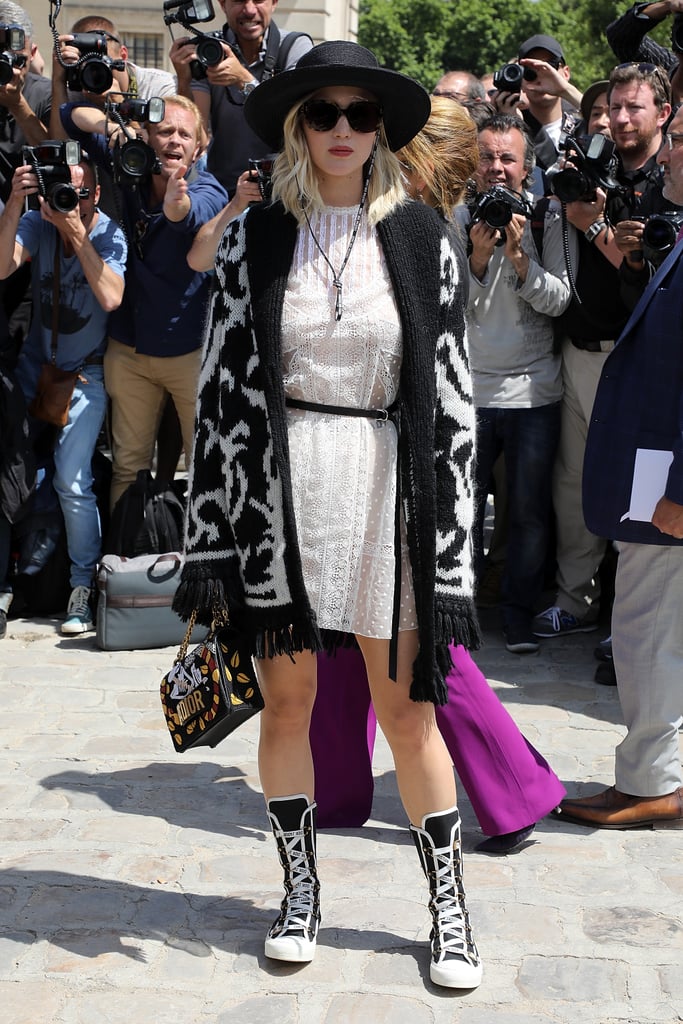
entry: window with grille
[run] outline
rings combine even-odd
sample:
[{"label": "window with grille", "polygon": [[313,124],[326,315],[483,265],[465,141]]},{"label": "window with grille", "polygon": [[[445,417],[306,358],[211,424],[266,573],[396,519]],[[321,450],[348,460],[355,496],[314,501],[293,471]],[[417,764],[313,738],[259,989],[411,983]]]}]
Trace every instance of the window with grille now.
[{"label": "window with grille", "polygon": [[131,35],[127,34],[125,39],[128,50],[129,61],[144,67],[163,68],[163,36],[159,34],[143,34]]}]

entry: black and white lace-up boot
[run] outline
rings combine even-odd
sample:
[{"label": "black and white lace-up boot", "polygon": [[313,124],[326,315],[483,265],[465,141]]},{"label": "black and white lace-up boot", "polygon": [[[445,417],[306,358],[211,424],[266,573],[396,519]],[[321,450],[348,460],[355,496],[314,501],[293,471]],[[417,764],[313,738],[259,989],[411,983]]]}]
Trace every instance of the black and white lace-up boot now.
[{"label": "black and white lace-up boot", "polygon": [[459,810],[455,807],[445,811],[428,814],[423,818],[422,827],[410,827],[430,889],[429,908],[432,916],[430,977],[433,983],[444,987],[470,989],[478,986],[482,978],[482,966],[471,931],[463,884]]},{"label": "black and white lace-up boot", "polygon": [[309,805],[307,795],[299,795],[270,799],[266,805],[277,845],[279,859],[284,871],[285,895],[281,904],[280,914],[268,932],[265,943],[265,954],[268,958],[292,962],[308,962],[313,959],[320,920],[319,885],[316,862],[315,802]]}]

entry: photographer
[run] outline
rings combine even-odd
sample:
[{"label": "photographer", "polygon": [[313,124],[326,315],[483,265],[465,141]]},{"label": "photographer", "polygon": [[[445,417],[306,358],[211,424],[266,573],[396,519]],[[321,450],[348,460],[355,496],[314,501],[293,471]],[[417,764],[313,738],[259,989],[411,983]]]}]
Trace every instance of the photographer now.
[{"label": "photographer", "polygon": [[585,524],[581,499],[583,459],[594,398],[601,370],[635,302],[648,282],[652,268],[643,258],[642,241],[644,222],[650,215],[673,208],[664,197],[657,161],[662,127],[671,113],[666,76],[659,69],[629,65],[613,69],[608,84],[611,135],[616,146],[617,166],[606,175],[614,178],[614,187],[567,205],[567,216],[578,232],[580,255],[576,286],[581,302],[573,300],[562,319],[564,392],[562,411],[562,433],[554,475],[553,488],[557,541],[557,591],[553,605],[534,618],[534,635],[549,638],[596,629],[600,613],[601,585],[598,571],[606,550],[606,541],[590,533]]},{"label": "photographer", "polygon": [[[493,77],[499,91],[492,97],[497,109],[505,113],[517,112],[518,105],[533,142],[536,166],[543,172],[554,164],[557,158],[566,114],[574,114],[579,108],[582,94],[570,83],[570,69],[566,62],[560,43],[553,36],[535,35],[524,41],[518,50],[518,65],[506,65]],[[539,173],[534,191],[539,196],[546,193],[544,174]],[[505,81],[511,76],[517,85],[508,91],[505,87]]]},{"label": "photographer", "polygon": [[[50,128],[53,139],[66,137],[59,115],[59,107],[66,102],[91,103],[94,109],[90,130],[100,133],[104,130],[103,106],[108,95],[121,93],[144,100],[157,96],[162,97],[176,93],[176,82],[171,74],[161,69],[141,67],[128,60],[128,51],[114,23],[105,17],[90,15],[81,18],[72,25],[71,33],[58,36],[59,50],[53,53],[52,73],[53,87],[53,111]],[[114,64],[110,70],[112,85],[102,93],[75,91],[67,88],[67,79],[82,55],[81,50],[73,45],[74,36],[80,36],[84,34],[95,34],[104,36],[106,43],[106,53],[101,55]]]},{"label": "photographer", "polygon": [[22,145],[36,145],[48,137],[51,102],[50,81],[30,71],[30,62],[37,47],[32,43],[33,27],[30,17],[20,6],[7,0],[0,0],[0,25],[9,26],[18,25],[24,33],[24,46],[19,50],[7,51],[7,32],[3,31],[4,44],[0,49],[11,54],[12,65],[10,80],[0,87],[0,199],[6,201],[11,191],[13,171],[19,164]]},{"label": "photographer", "polygon": [[194,99],[201,111],[206,130],[211,132],[212,139],[208,154],[207,167],[233,196],[238,176],[247,168],[249,159],[268,156],[268,148],[246,124],[242,110],[247,95],[262,82],[276,74],[293,67],[301,57],[312,48],[312,40],[305,34],[280,30],[272,19],[278,0],[219,0],[226,19],[222,32],[223,60],[215,66],[206,68],[206,79],[200,80],[192,79],[189,62],[196,56],[196,40],[190,37],[176,40],[170,53],[178,78],[178,91]]},{"label": "photographer", "polygon": [[[105,361],[106,386],[112,401],[113,471],[111,500],[113,505],[140,470],[151,468],[158,423],[168,394],[172,397],[178,413],[187,463],[192,453],[196,391],[201,357],[201,332],[209,286],[208,274],[191,271],[186,258],[198,229],[221,210],[228,200],[224,190],[212,174],[192,168],[200,149],[202,129],[200,113],[193,102],[181,96],[166,97],[163,121],[146,126],[149,147],[159,163],[160,173],[148,173],[131,187],[120,187],[123,223],[130,244],[127,279],[122,306],[109,320],[110,340]],[[111,168],[111,153],[107,138],[80,130],[88,124],[88,108],[66,106],[62,112],[66,132],[88,146],[96,160]]]},{"label": "photographer", "polygon": [[[507,650],[523,654],[539,649],[530,629],[535,605],[542,591],[550,514],[550,481],[560,425],[561,376],[559,355],[554,352],[553,321],[566,307],[571,297],[563,253],[559,208],[547,204],[542,219],[542,256],[537,248],[529,219],[515,209],[529,206],[528,179],[534,165],[533,145],[523,123],[516,115],[496,115],[479,128],[480,159],[475,183],[485,199],[490,190],[502,186],[513,191],[509,222],[502,228],[491,226],[481,214],[482,196],[470,208],[458,207],[457,221],[468,228],[471,246],[468,332],[477,419],[476,502],[474,540],[478,577],[483,569],[483,524],[491,470],[500,452],[504,452],[509,523],[507,555],[502,584],[502,611]],[[569,239],[574,261],[576,256],[573,234]]]},{"label": "photographer", "polygon": [[[662,67],[669,74],[674,104],[680,104],[683,100],[683,72],[680,61],[680,55],[683,50],[683,0],[656,0],[656,2],[638,2],[606,28],[605,32],[608,42],[616,56],[621,62],[630,61],[651,62]],[[669,16],[673,16],[671,27],[671,40],[672,46],[671,51],[647,36],[649,31]]]},{"label": "photographer", "polygon": [[[0,86],[0,202],[6,202],[11,192],[14,169],[21,163],[21,152],[24,145],[36,145],[48,138],[51,102],[50,81],[30,70],[31,60],[38,49],[32,41],[33,25],[28,13],[22,8],[9,0],[0,0],[0,25],[19,27],[24,34],[23,48],[15,50],[9,49],[9,32],[3,31],[4,43],[0,48],[8,59],[4,69],[12,74],[6,84]],[[10,321],[11,349],[18,350],[27,331],[30,320],[30,264],[25,264],[18,273],[0,287],[0,300],[4,315]]]},{"label": "photographer", "polygon": [[[79,371],[64,427],[57,432],[54,450],[55,487],[65,521],[72,591],[61,633],[76,636],[93,628],[92,591],[94,570],[101,553],[100,521],[92,485],[91,461],[106,409],[103,370],[108,314],[121,305],[127,244],[120,228],[97,208],[99,189],[95,167],[85,158],[67,170],[66,160],[55,154],[65,143],[53,142],[40,148],[31,163],[20,166],[14,174],[11,193],[0,220],[0,278],[5,278],[29,259],[33,262],[34,317],[17,365],[17,378],[28,402],[36,395],[42,364],[54,362],[60,370]],[[39,183],[43,150],[71,184],[60,184],[61,203],[47,197]],[[40,194],[40,209],[22,214],[26,197]],[[64,212],[54,206],[72,206]]]}]

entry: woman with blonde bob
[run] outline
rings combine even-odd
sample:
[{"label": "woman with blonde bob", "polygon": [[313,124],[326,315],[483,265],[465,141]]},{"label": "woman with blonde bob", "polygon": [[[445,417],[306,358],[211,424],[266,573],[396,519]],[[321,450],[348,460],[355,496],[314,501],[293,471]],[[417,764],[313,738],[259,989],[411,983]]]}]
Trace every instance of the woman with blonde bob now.
[{"label": "woman with blonde bob", "polygon": [[379,66],[373,53],[351,42],[327,42],[313,48],[296,66],[255,88],[244,106],[247,123],[278,154],[273,171],[273,202],[251,208],[228,228],[218,249],[198,398],[195,455],[190,472],[184,572],[175,607],[186,618],[195,609],[207,623],[216,604],[224,604],[251,646],[264,699],[259,750],[260,777],[285,879],[281,912],[266,936],[265,956],[298,963],[312,960],[321,919],[316,854],[314,774],[308,731],[316,692],[316,652],[333,651],[355,637],[364,659],[377,716],[394,755],[399,789],[429,886],[432,921],[431,979],[447,987],[470,988],[480,984],[482,968],[469,923],[462,881],[460,826],[450,759],[434,722],[434,706],[445,702],[450,642],[477,646],[479,637],[472,596],[469,532],[472,520],[473,411],[457,265],[443,222],[432,210],[406,198],[396,153],[424,125],[430,100],[419,84]]}]

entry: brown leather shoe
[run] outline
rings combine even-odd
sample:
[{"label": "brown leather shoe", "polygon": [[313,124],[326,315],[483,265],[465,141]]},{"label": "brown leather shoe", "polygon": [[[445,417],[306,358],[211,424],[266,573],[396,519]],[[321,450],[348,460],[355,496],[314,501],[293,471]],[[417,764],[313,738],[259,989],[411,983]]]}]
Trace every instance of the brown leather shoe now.
[{"label": "brown leather shoe", "polygon": [[581,798],[567,798],[562,801],[556,814],[557,818],[590,827],[610,829],[623,829],[649,827],[674,828],[683,828],[683,786],[670,794],[658,797],[639,797],[622,793],[613,786],[592,796]]}]

